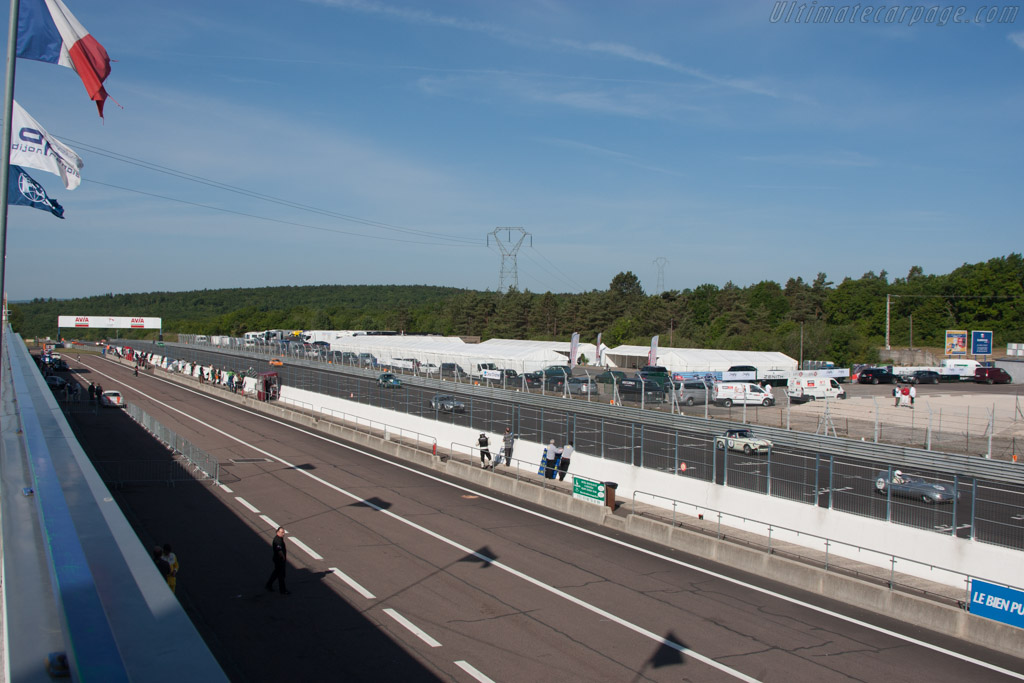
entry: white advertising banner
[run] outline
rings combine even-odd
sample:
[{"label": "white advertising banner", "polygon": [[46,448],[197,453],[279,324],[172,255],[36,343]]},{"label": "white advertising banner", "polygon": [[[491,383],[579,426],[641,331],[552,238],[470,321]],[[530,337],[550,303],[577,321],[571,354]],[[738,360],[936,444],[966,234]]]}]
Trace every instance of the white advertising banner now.
[{"label": "white advertising banner", "polygon": [[156,317],[81,316],[58,316],[58,328],[90,328],[113,329],[162,329],[162,318]]}]

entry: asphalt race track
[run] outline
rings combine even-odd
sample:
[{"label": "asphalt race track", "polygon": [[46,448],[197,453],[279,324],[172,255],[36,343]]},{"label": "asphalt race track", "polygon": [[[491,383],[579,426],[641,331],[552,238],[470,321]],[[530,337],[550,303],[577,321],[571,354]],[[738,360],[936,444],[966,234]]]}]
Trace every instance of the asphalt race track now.
[{"label": "asphalt race track", "polygon": [[[594,681],[840,681],[941,681],[1024,680],[1024,662],[786,588],[522,504],[238,408],[146,373],[133,378],[131,368],[92,355],[71,363],[79,382],[99,381],[220,460],[223,484],[133,485],[114,492],[144,544],[171,542],[181,562],[177,594],[231,678],[237,681],[325,680]],[[71,416],[87,453],[102,466],[122,462],[153,468],[170,459],[168,452],[118,410],[81,409]],[[266,592],[263,585],[271,571],[270,540],[277,524],[288,529],[290,596]]]}]

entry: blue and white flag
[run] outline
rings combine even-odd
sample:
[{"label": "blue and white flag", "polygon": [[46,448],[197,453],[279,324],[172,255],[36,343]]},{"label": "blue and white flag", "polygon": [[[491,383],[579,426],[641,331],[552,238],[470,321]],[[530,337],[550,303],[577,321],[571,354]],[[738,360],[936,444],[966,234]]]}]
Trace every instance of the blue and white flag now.
[{"label": "blue and white flag", "polygon": [[26,206],[48,211],[59,218],[63,219],[64,208],[55,200],[48,197],[43,187],[19,166],[11,165],[9,169],[8,194],[8,204]]}]

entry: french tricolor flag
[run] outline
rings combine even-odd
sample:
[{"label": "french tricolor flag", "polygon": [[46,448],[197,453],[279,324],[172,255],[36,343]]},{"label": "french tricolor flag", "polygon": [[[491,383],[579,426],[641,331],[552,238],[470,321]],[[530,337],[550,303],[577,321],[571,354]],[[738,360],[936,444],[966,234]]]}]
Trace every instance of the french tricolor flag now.
[{"label": "french tricolor flag", "polygon": [[110,61],[106,51],[77,20],[60,0],[20,0],[18,27],[17,56],[73,68],[82,80],[91,99],[96,101],[101,118],[107,94],[102,84],[110,72]]}]

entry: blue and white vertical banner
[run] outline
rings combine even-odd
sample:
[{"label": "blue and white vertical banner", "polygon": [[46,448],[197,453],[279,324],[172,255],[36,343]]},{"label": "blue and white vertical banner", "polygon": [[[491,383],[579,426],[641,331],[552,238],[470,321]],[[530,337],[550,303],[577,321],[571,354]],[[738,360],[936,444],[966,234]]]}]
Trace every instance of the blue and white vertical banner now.
[{"label": "blue and white vertical banner", "polygon": [[971,331],[971,355],[992,355],[992,331]]},{"label": "blue and white vertical banner", "polygon": [[971,584],[971,597],[969,611],[973,614],[1011,625],[1020,628],[1024,628],[1024,591],[972,579]]},{"label": "blue and white vertical banner", "polygon": [[570,353],[569,354],[570,367],[576,367],[578,357],[580,336],[578,332],[574,332],[571,337]]}]

